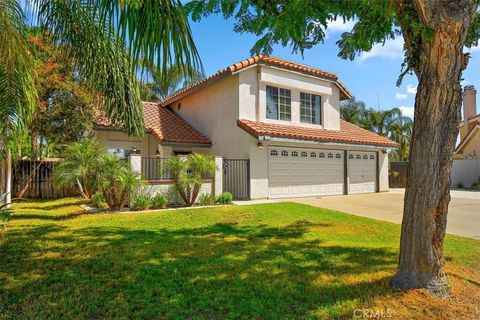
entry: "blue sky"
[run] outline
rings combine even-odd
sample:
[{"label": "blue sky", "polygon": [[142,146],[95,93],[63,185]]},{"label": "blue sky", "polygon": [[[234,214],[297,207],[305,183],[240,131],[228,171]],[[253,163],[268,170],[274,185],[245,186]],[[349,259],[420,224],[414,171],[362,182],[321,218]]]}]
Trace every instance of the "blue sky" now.
[{"label": "blue sky", "polygon": [[[389,109],[393,107],[401,107],[405,115],[412,117],[417,80],[415,76],[408,75],[404,79],[401,87],[396,87],[396,81],[398,77],[403,59],[403,40],[400,38],[387,42],[385,46],[377,45],[370,52],[362,54],[353,61],[337,58],[338,48],[335,43],[339,38],[341,33],[351,29],[352,23],[348,22],[334,21],[327,30],[328,37],[325,43],[304,52],[303,60],[300,53],[293,54],[290,48],[275,47],[272,55],[315,67],[336,73],[341,81],[347,86],[356,98],[363,101],[371,108]],[[238,34],[233,31],[234,20],[225,20],[220,16],[210,16],[197,23],[191,23],[192,32],[202,60],[207,76],[234,63],[249,57],[249,52],[256,40],[256,36],[249,34]],[[480,47],[471,50],[472,58],[464,75],[463,85],[473,84],[480,89],[480,75],[478,71],[480,66]]]}]

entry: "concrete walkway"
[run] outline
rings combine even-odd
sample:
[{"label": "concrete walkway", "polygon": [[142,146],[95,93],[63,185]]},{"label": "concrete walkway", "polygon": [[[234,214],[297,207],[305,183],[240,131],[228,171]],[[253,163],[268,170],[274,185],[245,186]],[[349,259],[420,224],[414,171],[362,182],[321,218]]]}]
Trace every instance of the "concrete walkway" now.
[{"label": "concrete walkway", "polygon": [[[289,201],[335,210],[371,218],[400,224],[402,220],[404,191],[403,189],[394,189],[388,192],[380,193],[355,195],[289,199]],[[473,238],[480,239],[480,192],[452,190],[448,217],[447,232],[450,233]]]}]

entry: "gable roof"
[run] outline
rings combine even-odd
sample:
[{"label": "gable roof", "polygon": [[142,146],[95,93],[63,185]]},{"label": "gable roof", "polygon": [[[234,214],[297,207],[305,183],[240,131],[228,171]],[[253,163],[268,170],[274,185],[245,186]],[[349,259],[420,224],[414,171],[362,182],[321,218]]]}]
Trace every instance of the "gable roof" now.
[{"label": "gable roof", "polygon": [[[165,143],[193,144],[210,145],[211,143],[208,139],[177,114],[169,109],[164,107],[161,107],[159,103],[149,102],[142,102],[144,114],[144,120],[146,129],[150,131],[160,142]],[[119,126],[113,125],[109,119],[104,116],[101,116],[96,118],[96,125],[99,127],[114,127],[119,128]]]},{"label": "gable roof", "polygon": [[167,98],[159,103],[163,106],[166,106],[198,90],[207,86],[213,82],[233,73],[240,71],[246,68],[257,64],[277,67],[310,75],[323,79],[326,79],[334,82],[340,90],[340,100],[350,99],[352,95],[342,82],[340,82],[335,74],[305,65],[292,62],[280,58],[258,55],[231,65],[224,69],[218,71],[214,74],[186,88]]},{"label": "gable roof", "polygon": [[285,138],[323,142],[331,142],[378,146],[393,148],[399,147],[397,143],[377,134],[359,127],[341,119],[340,126],[340,130],[329,130],[279,124],[266,123],[242,119],[237,121],[238,126],[256,138],[263,136],[281,138]]},{"label": "gable roof", "polygon": [[455,149],[454,153],[459,153],[468,143],[474,135],[475,131],[478,129],[480,129],[480,121],[476,121],[478,122],[475,122],[470,130],[464,138]]}]

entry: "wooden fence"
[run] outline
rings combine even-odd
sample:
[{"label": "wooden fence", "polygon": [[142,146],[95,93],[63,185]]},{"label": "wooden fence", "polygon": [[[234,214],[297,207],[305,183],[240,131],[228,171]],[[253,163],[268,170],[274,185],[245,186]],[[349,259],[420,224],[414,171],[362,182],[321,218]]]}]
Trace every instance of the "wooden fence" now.
[{"label": "wooden fence", "polygon": [[53,183],[53,173],[58,162],[59,161],[48,161],[44,160],[40,161],[28,160],[18,160],[13,165],[12,180],[13,196],[17,198],[21,190],[27,187],[26,191],[23,196],[25,198],[53,198],[75,196],[79,194],[78,190],[75,188],[54,188]]},{"label": "wooden fence", "polygon": [[405,188],[407,179],[408,162],[390,162],[389,179],[389,187],[392,188]]}]

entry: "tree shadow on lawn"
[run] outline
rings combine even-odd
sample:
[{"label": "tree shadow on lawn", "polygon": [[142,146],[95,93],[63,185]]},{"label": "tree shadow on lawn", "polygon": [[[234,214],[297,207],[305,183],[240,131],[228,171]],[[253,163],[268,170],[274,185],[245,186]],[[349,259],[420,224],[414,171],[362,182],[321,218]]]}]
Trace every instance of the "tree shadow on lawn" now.
[{"label": "tree shadow on lawn", "polygon": [[297,318],[302,317],[351,318],[353,310],[360,305],[368,304],[374,297],[392,293],[388,285],[389,276],[396,265],[397,255],[392,249],[333,245],[303,235],[312,227],[324,227],[328,233],[328,225],[300,221],[282,228],[228,224],[216,224],[208,227],[174,230],[163,229],[150,231],[108,227],[73,229],[52,225],[35,228],[29,231],[11,230],[0,248],[0,290],[4,299],[0,299],[0,314],[26,317],[45,318],[71,317],[102,318],[122,317],[135,318],[185,318],[196,317],[213,319],[234,318]]}]

